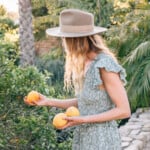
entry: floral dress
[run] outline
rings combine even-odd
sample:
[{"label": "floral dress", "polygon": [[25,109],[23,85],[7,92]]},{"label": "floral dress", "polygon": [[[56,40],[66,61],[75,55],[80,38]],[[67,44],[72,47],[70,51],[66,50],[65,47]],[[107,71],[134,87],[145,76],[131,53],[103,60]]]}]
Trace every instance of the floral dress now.
[{"label": "floral dress", "polygon": [[[90,65],[85,75],[84,83],[82,92],[77,96],[78,98],[78,105],[80,112],[82,116],[98,114],[109,110],[113,108],[114,106],[107,92],[107,91],[98,89],[98,85],[104,84],[103,83],[100,73],[99,69],[104,67],[106,71],[111,72],[119,73],[121,81],[122,80],[125,84],[126,82],[125,78],[126,76],[125,70],[109,55],[105,53],[99,53],[94,60]],[[121,140],[118,128],[116,121],[112,120],[114,121],[109,121],[101,123],[96,123],[84,124],[80,125],[75,128],[73,142],[72,149],[75,150],[121,150]]]}]

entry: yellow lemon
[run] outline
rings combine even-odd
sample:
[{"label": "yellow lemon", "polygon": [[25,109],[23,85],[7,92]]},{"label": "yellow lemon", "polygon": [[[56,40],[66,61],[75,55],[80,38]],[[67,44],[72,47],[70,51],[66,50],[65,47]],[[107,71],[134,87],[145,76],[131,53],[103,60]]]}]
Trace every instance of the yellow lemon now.
[{"label": "yellow lemon", "polygon": [[58,115],[57,113],[53,119],[53,124],[56,128],[60,128],[66,125],[67,124],[67,120],[63,119],[63,118],[68,116],[64,113],[58,113]]},{"label": "yellow lemon", "polygon": [[77,110],[79,109],[73,106],[72,106],[67,109],[65,114],[69,117],[75,116],[79,116],[80,114],[79,110]]},{"label": "yellow lemon", "polygon": [[27,101],[32,102],[37,101],[41,98],[40,97],[39,93],[35,91],[32,91],[28,93],[27,97]]}]

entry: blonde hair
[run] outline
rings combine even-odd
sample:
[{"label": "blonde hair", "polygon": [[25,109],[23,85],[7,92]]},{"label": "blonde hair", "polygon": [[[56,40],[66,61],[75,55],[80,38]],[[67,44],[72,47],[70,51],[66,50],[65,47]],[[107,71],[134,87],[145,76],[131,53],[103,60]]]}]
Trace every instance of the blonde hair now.
[{"label": "blonde hair", "polygon": [[87,58],[87,55],[92,51],[96,53],[104,52],[110,55],[116,60],[113,53],[111,52],[110,51],[104,43],[102,39],[99,35],[91,35],[93,36],[82,37],[68,38],[64,38],[64,40],[63,40],[66,53],[66,62],[65,66],[64,83],[64,87],[68,90],[69,90],[73,88],[75,89],[75,93],[77,94],[81,91],[83,86],[84,74],[85,62]]}]

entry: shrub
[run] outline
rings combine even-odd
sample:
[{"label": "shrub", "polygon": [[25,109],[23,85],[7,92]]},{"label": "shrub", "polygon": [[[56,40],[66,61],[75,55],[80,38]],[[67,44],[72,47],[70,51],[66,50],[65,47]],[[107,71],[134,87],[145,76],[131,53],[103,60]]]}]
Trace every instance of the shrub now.
[{"label": "shrub", "polygon": [[[38,91],[48,96],[54,96],[56,92],[54,87],[47,84],[47,80],[50,78],[50,74],[46,71],[40,72],[35,66],[31,66],[24,68],[22,68],[15,64],[16,60],[17,52],[11,44],[10,45],[5,43],[5,45],[1,45],[0,52],[0,100],[0,127],[1,125],[0,132],[0,149],[30,149],[43,150],[47,149],[54,150],[59,149],[61,150],[66,149],[70,149],[71,142],[71,138],[68,138],[69,142],[66,141],[66,137],[64,136],[63,141],[58,141],[59,133],[53,127],[51,123],[53,116],[61,110],[59,110],[47,107],[38,107],[28,106],[23,103],[23,98],[29,91],[34,90]],[[68,131],[64,134],[67,135],[70,133]]]}]

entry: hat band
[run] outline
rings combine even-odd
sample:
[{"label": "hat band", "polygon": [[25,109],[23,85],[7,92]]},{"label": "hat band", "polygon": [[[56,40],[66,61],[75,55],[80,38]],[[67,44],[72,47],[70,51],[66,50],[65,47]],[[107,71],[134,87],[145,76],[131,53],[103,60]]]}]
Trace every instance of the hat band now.
[{"label": "hat band", "polygon": [[91,25],[77,26],[66,25],[62,25],[61,24],[60,29],[62,32],[71,33],[81,33],[92,32],[94,29],[95,28]]}]

